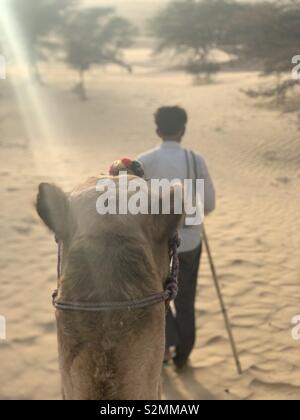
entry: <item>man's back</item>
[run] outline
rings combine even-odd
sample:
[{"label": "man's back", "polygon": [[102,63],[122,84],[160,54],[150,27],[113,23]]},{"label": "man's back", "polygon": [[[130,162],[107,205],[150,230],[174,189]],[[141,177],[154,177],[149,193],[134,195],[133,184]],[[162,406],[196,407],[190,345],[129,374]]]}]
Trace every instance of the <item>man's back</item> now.
[{"label": "man's back", "polygon": [[[194,179],[197,177],[204,180],[204,203],[205,213],[207,214],[214,210],[215,206],[215,190],[204,159],[200,156],[195,154],[197,169],[197,174],[193,173],[193,164],[191,154],[181,147],[180,143],[173,141],[164,141],[161,146],[143,154],[138,158],[144,166],[146,179],[166,179],[170,180],[178,179],[182,182],[190,177]],[[180,228],[180,235],[182,239],[181,252],[187,252],[196,248],[201,243],[202,226]]]}]

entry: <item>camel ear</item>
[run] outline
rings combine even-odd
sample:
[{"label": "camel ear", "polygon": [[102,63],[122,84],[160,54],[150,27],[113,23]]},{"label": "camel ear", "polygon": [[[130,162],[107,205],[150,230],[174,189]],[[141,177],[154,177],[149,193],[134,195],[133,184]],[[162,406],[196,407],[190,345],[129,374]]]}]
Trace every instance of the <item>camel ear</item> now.
[{"label": "camel ear", "polygon": [[[164,197],[163,195],[160,199],[160,214],[156,216],[158,225],[158,230],[160,239],[168,239],[175,231],[179,226],[184,216],[183,194],[183,190],[181,184],[172,187],[170,195]],[[168,201],[170,198],[170,206],[169,211],[165,212],[164,204],[164,200],[167,200],[167,209],[168,207]]]},{"label": "camel ear", "polygon": [[66,240],[70,232],[70,225],[71,213],[68,199],[65,193],[59,188],[57,186],[45,183],[41,183],[39,187],[39,192],[37,196],[36,208],[38,213],[40,217],[46,225],[51,231],[55,233],[56,237],[60,240]]}]

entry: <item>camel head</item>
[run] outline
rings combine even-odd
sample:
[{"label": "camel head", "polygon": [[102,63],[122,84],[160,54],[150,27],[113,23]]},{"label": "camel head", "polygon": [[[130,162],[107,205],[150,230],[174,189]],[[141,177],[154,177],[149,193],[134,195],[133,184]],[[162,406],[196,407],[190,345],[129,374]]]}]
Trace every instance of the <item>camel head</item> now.
[{"label": "camel head", "polygon": [[[169,272],[169,256],[168,241],[180,222],[182,215],[176,214],[172,205],[170,214],[124,214],[112,214],[100,215],[97,211],[96,204],[101,194],[95,189],[100,178],[92,178],[68,195],[56,186],[48,184],[40,184],[37,200],[37,212],[45,224],[54,234],[63,247],[61,278],[59,280],[59,298],[65,301],[86,302],[117,302],[142,298],[162,291]],[[129,312],[117,311],[95,314],[57,312],[58,338],[64,394],[66,398],[94,399],[111,398],[157,398],[160,374],[164,350],[165,309],[163,303],[146,309]],[[133,379],[131,387],[124,386],[129,376]],[[147,380],[141,380],[141,370],[145,373]],[[119,177],[113,178],[118,190]],[[115,382],[112,387],[112,377]]]}]

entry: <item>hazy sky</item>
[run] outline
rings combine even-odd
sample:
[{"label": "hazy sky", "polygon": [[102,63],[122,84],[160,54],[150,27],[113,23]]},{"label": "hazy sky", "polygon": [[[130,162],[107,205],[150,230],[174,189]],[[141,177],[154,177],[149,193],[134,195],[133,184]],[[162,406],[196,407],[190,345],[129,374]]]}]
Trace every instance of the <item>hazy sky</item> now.
[{"label": "hazy sky", "polygon": [[[170,0],[82,0],[86,5],[90,5],[107,6],[107,5],[116,7],[118,10],[118,12],[124,16],[136,21],[142,21],[149,18],[152,15],[161,7],[165,4],[170,2]],[[254,2],[259,0],[238,0],[241,1],[252,1]]]},{"label": "hazy sky", "polygon": [[136,23],[141,23],[145,20],[152,16],[157,10],[165,4],[169,2],[169,0],[82,0],[87,5],[110,6],[115,7],[121,15],[130,19]]}]

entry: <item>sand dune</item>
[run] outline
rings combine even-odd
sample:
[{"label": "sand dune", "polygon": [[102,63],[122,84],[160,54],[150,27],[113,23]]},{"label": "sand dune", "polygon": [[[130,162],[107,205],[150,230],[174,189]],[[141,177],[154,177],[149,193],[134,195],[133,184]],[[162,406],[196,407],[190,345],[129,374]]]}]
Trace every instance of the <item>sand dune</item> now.
[{"label": "sand dune", "polygon": [[164,373],[164,397],[172,399],[300,399],[300,343],[291,339],[291,318],[300,312],[299,262],[300,158],[299,135],[295,116],[257,107],[238,90],[258,84],[257,74],[240,73],[220,75],[214,85],[193,87],[188,78],[177,74],[157,74],[150,69],[148,73],[128,74],[94,73],[89,81],[90,101],[82,104],[68,92],[72,82],[60,70],[49,75],[48,84],[40,91],[42,102],[50,118],[45,136],[30,103],[26,106],[27,123],[36,121],[35,135],[25,127],[17,102],[7,84],[1,84],[0,111],[0,172],[1,198],[0,215],[1,237],[0,267],[1,279],[0,313],[7,317],[8,341],[0,343],[1,370],[0,399],[45,399],[61,398],[57,364],[56,333],[50,295],[56,283],[56,249],[52,237],[41,225],[34,212],[33,204],[38,182],[52,180],[67,189],[88,176],[106,170],[111,161],[120,156],[134,156],[157,143],[153,130],[152,115],[156,107],[165,103],[178,103],[188,108],[191,120],[185,144],[199,151],[207,158],[218,190],[218,210],[207,222],[207,228],[238,345],[244,372],[242,377],[237,376],[206,258],[204,258],[200,276],[197,302],[198,338],[190,369],[179,377],[170,366]]}]

